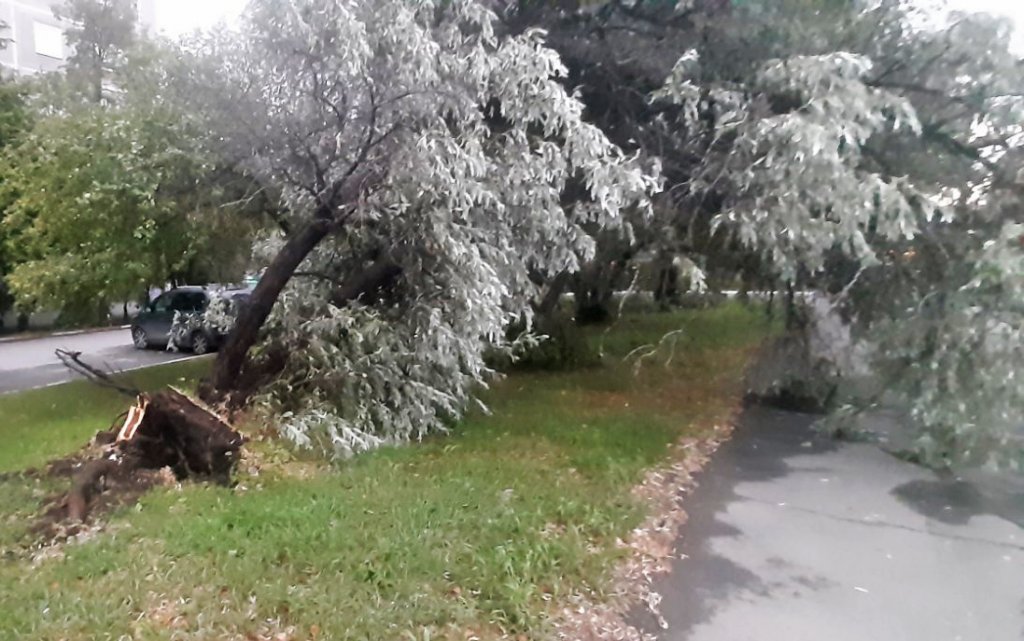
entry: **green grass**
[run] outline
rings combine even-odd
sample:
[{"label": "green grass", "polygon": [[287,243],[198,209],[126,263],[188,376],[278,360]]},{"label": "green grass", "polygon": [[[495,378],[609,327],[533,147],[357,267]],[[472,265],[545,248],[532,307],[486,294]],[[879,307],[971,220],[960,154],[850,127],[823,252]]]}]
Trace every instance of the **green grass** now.
[{"label": "green grass", "polygon": [[[128,399],[111,390],[98,387],[86,381],[75,381],[65,385],[0,396],[0,484],[0,555],[10,555],[12,548],[25,538],[28,527],[44,499],[64,489],[55,480],[42,477],[24,477],[10,474],[33,468],[43,467],[48,461],[74,453],[85,445],[97,431],[109,428],[112,422],[127,407]],[[167,385],[191,388],[210,368],[210,359],[194,359],[188,361],[136,371],[119,378],[142,390],[155,390]]]},{"label": "green grass", "polygon": [[[551,608],[572,591],[588,586],[600,593],[617,552],[613,542],[638,524],[644,513],[629,491],[647,469],[664,458],[670,443],[684,435],[696,435],[729,415],[738,398],[740,376],[753,348],[770,330],[759,315],[732,306],[710,311],[625,319],[604,337],[609,366],[570,373],[516,373],[487,395],[493,416],[472,415],[449,434],[415,446],[380,450],[335,467],[294,459],[272,442],[255,443],[256,456],[265,463],[259,476],[242,476],[236,488],[197,486],[153,491],[137,506],[115,515],[107,532],[86,543],[65,547],[66,556],[32,565],[22,552],[0,563],[0,638],[91,640],[130,638],[200,640],[262,638],[400,640],[497,638],[503,633],[540,636]],[[689,336],[667,369],[664,358],[652,359],[637,376],[619,360],[624,353],[682,325]]]},{"label": "green grass", "polygon": [[[125,397],[111,390],[102,388],[83,380],[60,386],[0,396],[0,466],[0,473],[15,471],[42,465],[51,459],[69,454],[79,449],[98,431],[109,428],[112,421],[127,408]],[[190,387],[210,368],[210,359],[196,359],[183,362],[141,370],[124,375],[123,379],[131,382],[133,386],[143,390],[154,390],[166,385]]]}]

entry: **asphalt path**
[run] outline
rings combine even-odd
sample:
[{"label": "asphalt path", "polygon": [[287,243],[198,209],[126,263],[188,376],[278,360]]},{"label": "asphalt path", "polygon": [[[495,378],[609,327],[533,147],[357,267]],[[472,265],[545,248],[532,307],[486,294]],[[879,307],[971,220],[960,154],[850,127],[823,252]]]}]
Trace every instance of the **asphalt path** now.
[{"label": "asphalt path", "polygon": [[4,394],[55,385],[77,379],[76,375],[63,366],[55,354],[57,349],[81,352],[86,361],[107,370],[118,371],[130,371],[188,359],[192,355],[156,350],[136,350],[132,344],[129,329],[115,329],[106,331],[43,337],[37,339],[0,341],[0,394]]},{"label": "asphalt path", "polygon": [[820,437],[809,428],[811,417],[754,407],[746,412],[731,442],[722,447],[699,478],[700,487],[685,501],[689,519],[677,549],[679,557],[672,574],[658,581],[655,589],[663,595],[661,610],[669,626],[663,631],[646,611],[635,612],[637,623],[661,641],[1012,641],[1024,639],[1024,479],[1015,475],[969,478],[941,475],[896,459],[873,444],[838,442]]}]

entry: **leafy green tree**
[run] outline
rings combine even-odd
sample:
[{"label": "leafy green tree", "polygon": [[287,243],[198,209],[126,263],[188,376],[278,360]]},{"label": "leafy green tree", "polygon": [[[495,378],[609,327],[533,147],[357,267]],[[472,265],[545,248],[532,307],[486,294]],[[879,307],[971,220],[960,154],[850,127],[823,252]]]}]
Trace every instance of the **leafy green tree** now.
[{"label": "leafy green tree", "polygon": [[110,303],[142,299],[151,284],[225,282],[239,279],[248,263],[252,233],[263,223],[258,215],[244,216],[259,209],[264,201],[253,197],[251,182],[221,165],[204,145],[204,137],[187,112],[166,106],[173,103],[173,71],[179,51],[135,34],[134,3],[115,0],[73,0],[58,11],[73,24],[67,35],[75,51],[65,71],[35,80],[30,102],[40,115],[18,144],[5,151],[0,168],[0,187],[6,207],[2,228],[7,238],[4,247],[11,265],[6,283],[22,309],[61,309],[63,323],[75,324],[105,321]]},{"label": "leafy green tree", "polygon": [[[0,87],[0,150],[5,150],[16,143],[29,127],[30,118],[29,111],[25,103],[24,86],[9,82],[1,82]],[[7,283],[7,277],[13,267],[13,259],[6,247],[3,222],[6,217],[6,207],[0,209],[0,329],[2,329],[3,317],[13,306],[15,298]],[[6,204],[0,199],[0,207]]]},{"label": "leafy green tree", "polygon": [[224,193],[222,187],[203,183],[216,170],[198,142],[199,136],[174,112],[155,106],[147,109],[131,106],[104,108],[85,106],[73,112],[42,118],[20,144],[7,151],[0,166],[2,200],[8,203],[3,226],[7,235],[6,251],[16,260],[7,281],[23,308],[61,309],[66,323],[103,321],[111,302],[138,299],[150,284],[178,280],[240,277],[247,231],[222,205]]}]

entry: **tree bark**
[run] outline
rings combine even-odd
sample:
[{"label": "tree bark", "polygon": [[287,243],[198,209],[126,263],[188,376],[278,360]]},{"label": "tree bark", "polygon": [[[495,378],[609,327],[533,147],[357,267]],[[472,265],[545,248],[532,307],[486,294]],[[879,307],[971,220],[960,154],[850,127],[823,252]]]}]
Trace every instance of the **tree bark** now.
[{"label": "tree bark", "polygon": [[227,400],[239,379],[252,347],[258,340],[260,331],[282,292],[301,264],[318,245],[340,224],[335,216],[337,210],[350,207],[382,180],[383,175],[370,169],[349,176],[331,190],[331,196],[319,206],[309,221],[300,229],[292,234],[261,277],[248,302],[240,311],[234,327],[218,354],[210,379],[200,387],[199,394],[203,401],[213,404]]},{"label": "tree bark", "polygon": [[567,271],[563,271],[554,277],[544,292],[540,300],[535,306],[535,311],[538,316],[547,316],[557,309],[562,295],[572,280],[572,274]]},{"label": "tree bark", "polygon": [[578,324],[582,325],[606,323],[614,317],[613,301],[614,295],[627,265],[627,260],[596,260],[585,266],[575,274],[575,317]]},{"label": "tree bark", "polygon": [[222,401],[238,379],[251,347],[256,343],[261,328],[269,316],[281,293],[299,266],[329,233],[332,225],[328,219],[316,218],[291,237],[264,272],[246,305],[241,310],[234,326],[218,354],[211,377],[199,392],[205,402],[213,403]]},{"label": "tree bark", "polygon": [[786,285],[785,308],[786,315],[785,318],[785,326],[787,330],[793,330],[802,329],[802,325],[800,315],[798,311],[795,286],[793,281],[788,281]]}]

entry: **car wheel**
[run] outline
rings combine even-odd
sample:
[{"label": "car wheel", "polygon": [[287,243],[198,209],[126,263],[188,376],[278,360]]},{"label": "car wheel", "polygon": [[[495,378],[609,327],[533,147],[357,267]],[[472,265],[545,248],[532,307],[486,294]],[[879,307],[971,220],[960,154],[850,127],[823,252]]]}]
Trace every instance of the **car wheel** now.
[{"label": "car wheel", "polygon": [[143,328],[139,327],[132,327],[131,333],[134,346],[138,349],[144,350],[149,348],[149,342],[147,334]]},{"label": "car wheel", "polygon": [[204,355],[210,352],[210,341],[204,332],[196,332],[192,338],[192,352],[196,355]]}]

